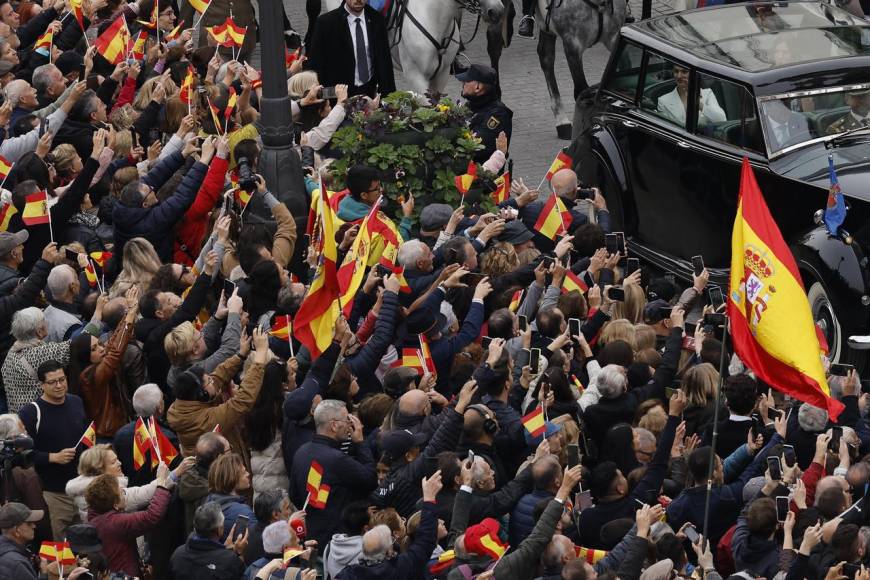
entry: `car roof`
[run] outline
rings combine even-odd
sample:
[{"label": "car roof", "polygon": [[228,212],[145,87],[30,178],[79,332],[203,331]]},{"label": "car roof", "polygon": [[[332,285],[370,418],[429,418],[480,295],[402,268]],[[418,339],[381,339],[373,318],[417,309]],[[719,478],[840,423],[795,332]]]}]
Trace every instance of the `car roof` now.
[{"label": "car roof", "polygon": [[830,61],[837,61],[836,68],[865,68],[870,62],[870,23],[824,2],[756,2],[715,6],[662,16],[636,23],[623,29],[624,36],[652,46],[661,43],[666,52],[689,61],[703,62],[706,69],[709,64],[721,64],[731,70],[730,74],[756,85],[770,84],[795,72],[811,72],[832,66]]}]

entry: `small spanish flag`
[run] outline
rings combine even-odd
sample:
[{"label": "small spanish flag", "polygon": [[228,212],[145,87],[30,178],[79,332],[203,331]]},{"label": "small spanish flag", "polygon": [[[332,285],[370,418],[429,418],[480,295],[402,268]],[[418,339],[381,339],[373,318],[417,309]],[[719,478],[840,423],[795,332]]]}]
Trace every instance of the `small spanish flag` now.
[{"label": "small spanish flag", "polygon": [[223,25],[218,25],[209,27],[205,27],[207,31],[211,37],[218,45],[223,46],[227,44],[228,35],[226,25],[222,24]]},{"label": "small spanish flag", "polygon": [[571,168],[573,165],[573,159],[563,150],[561,150],[551,165],[546,175],[546,180],[550,181],[555,173],[564,168]]},{"label": "small spanish flag", "polygon": [[584,293],[588,290],[588,285],[576,274],[570,270],[568,270],[562,284],[561,293],[564,294],[574,290]]},{"label": "small spanish flag", "polygon": [[159,0],[155,0],[153,5],[152,12],[151,16],[149,21],[136,20],[141,24],[146,28],[153,30],[157,29],[159,17]]},{"label": "small spanish flag", "polygon": [[217,433],[222,433],[221,428],[219,423],[215,425],[215,426],[212,430],[212,432]]},{"label": "small spanish flag", "polygon": [[215,129],[217,133],[222,133],[222,125],[219,120],[219,108],[211,102],[211,101],[207,96],[207,99]]},{"label": "small spanish flag", "polygon": [[486,533],[480,537],[479,542],[484,551],[491,557],[496,560],[500,559],[504,555],[507,550],[508,546],[501,542],[499,538],[490,533]]},{"label": "small spanish flag", "polygon": [[[155,441],[159,451],[159,456],[166,465],[170,465],[179,454],[177,450],[160,428],[154,417],[149,417],[149,429],[153,435],[152,441]],[[152,454],[152,467],[157,467],[157,459]]]},{"label": "small spanish flag", "polygon": [[25,225],[31,226],[43,224],[49,224],[50,218],[47,202],[47,195],[45,191],[41,191],[25,197],[25,206],[22,213],[22,220]]},{"label": "small spanish flag", "polygon": [[456,558],[454,550],[448,550],[443,552],[438,556],[429,560],[428,565],[430,573],[435,576],[449,569],[452,565]]},{"label": "small spanish flag", "polygon": [[168,33],[164,34],[163,40],[167,42],[174,40],[179,37],[182,30],[182,26],[184,25],[184,20],[181,20],[177,26],[173,30]]},{"label": "small spanish flag", "polygon": [[89,287],[94,288],[98,286],[98,280],[93,263],[90,260],[84,270]]},{"label": "small spanish flag", "polygon": [[250,201],[252,197],[252,193],[247,191],[240,188],[236,188],[233,192],[233,195],[235,200],[241,209],[244,209]]},{"label": "small spanish flag", "polygon": [[580,393],[584,392],[585,388],[582,383],[576,376],[575,374],[571,374],[571,380],[574,385],[578,390]]},{"label": "small spanish flag", "polygon": [[323,484],[317,491],[316,496],[312,494],[309,500],[309,505],[318,509],[325,509],[330,491],[331,489],[329,485]]},{"label": "small spanish flag", "polygon": [[13,204],[9,203],[4,206],[0,210],[0,231],[8,231],[9,224],[13,215],[19,212],[18,211]]},{"label": "small spanish flag", "polygon": [[63,566],[72,565],[76,563],[76,559],[68,542],[56,542],[46,541],[41,544],[39,552],[39,557],[50,562],[57,562]]},{"label": "small spanish flag", "polygon": [[87,29],[84,24],[84,17],[82,4],[82,0],[70,0],[70,6],[73,13],[83,32]]},{"label": "small spanish flag", "polygon": [[128,46],[128,53],[130,53],[130,57],[139,61],[144,60],[147,40],[149,35],[147,30],[140,30],[137,36],[131,40]]},{"label": "small spanish flag", "polygon": [[572,223],[572,218],[570,213],[559,196],[552,194],[544,205],[533,228],[541,234],[551,240],[555,240],[557,236],[567,233],[567,228]]},{"label": "small spanish flag", "polygon": [[395,368],[401,366],[415,369],[422,374],[424,371],[424,362],[421,354],[419,350],[414,348],[406,347],[402,349],[402,356],[392,364]]},{"label": "small spanish flag", "polygon": [[607,555],[607,552],[603,550],[583,547],[579,546],[575,546],[575,553],[577,558],[585,561],[591,565],[596,563],[602,559]]},{"label": "small spanish flag", "polygon": [[456,176],[454,180],[457,190],[464,196],[469,190],[477,175],[477,167],[474,161],[470,161],[465,174]]},{"label": "small spanish flag", "polygon": [[116,65],[123,61],[126,55],[130,34],[123,15],[119,15],[111,25],[95,40],[94,44],[98,53],[104,57],[110,64]]},{"label": "small spanish flag", "polygon": [[39,37],[34,45],[34,51],[50,59],[51,51],[51,47],[53,43],[53,28],[49,26],[46,32]]},{"label": "small spanish flag", "polygon": [[238,26],[231,17],[228,17],[225,22],[228,39],[229,41],[230,39],[235,47],[241,47],[243,44],[245,39],[247,27]]},{"label": "small spanish flag", "polygon": [[189,5],[200,14],[204,13],[208,8],[212,0],[189,0]]},{"label": "small spanish flag", "polygon": [[146,462],[145,457],[147,452],[152,449],[152,441],[147,428],[141,416],[137,418],[134,428],[133,451],[133,463],[134,467],[138,472]]},{"label": "small spanish flag", "polygon": [[289,547],[284,550],[283,555],[283,562],[286,564],[290,562],[294,558],[305,552],[305,550],[299,548],[295,548]]},{"label": "small spanish flag", "polygon": [[521,305],[523,297],[523,290],[519,289],[513,293],[511,300],[508,307],[510,311],[516,313]]},{"label": "small spanish flag", "polygon": [[194,77],[192,66],[188,65],[187,72],[183,80],[179,95],[180,100],[186,104],[191,103],[193,87]]},{"label": "small spanish flag", "polygon": [[316,490],[320,488],[322,482],[323,470],[322,466],[314,459],[311,464],[307,478],[306,489],[311,493],[316,493]]},{"label": "small spanish flag", "polygon": [[522,417],[521,421],[523,425],[533,438],[543,434],[546,429],[546,423],[544,417],[543,407],[539,404],[533,411]]},{"label": "small spanish flag", "polygon": [[4,157],[0,155],[0,180],[5,181],[11,170],[14,164]]},{"label": "small spanish flag", "polygon": [[88,255],[97,265],[104,269],[106,264],[113,254],[110,252],[93,252]]},{"label": "small spanish flag", "polygon": [[92,421],[82,436],[79,442],[89,448],[93,446],[96,442],[95,422]]},{"label": "small spanish flag", "polygon": [[289,316],[277,316],[274,323],[271,328],[270,335],[281,340],[290,340],[291,326]]},{"label": "small spanish flag", "polygon": [[229,119],[232,115],[237,103],[237,94],[234,87],[230,87],[229,91],[229,95],[227,105],[224,111],[224,115],[225,119]]},{"label": "small spanish flag", "polygon": [[496,185],[496,189],[490,194],[493,202],[498,205],[505,201],[510,197],[511,183],[510,173],[506,171],[506,172],[494,180],[494,184]]},{"label": "small spanish flag", "polygon": [[421,359],[424,365],[425,372],[437,376],[437,373],[434,361],[431,355],[428,340],[424,334],[418,335],[420,346],[420,351]]},{"label": "small spanish flag", "polygon": [[399,266],[394,270],[394,274],[398,277],[400,285],[400,292],[407,294],[413,292],[409,285],[404,275],[404,266]]}]

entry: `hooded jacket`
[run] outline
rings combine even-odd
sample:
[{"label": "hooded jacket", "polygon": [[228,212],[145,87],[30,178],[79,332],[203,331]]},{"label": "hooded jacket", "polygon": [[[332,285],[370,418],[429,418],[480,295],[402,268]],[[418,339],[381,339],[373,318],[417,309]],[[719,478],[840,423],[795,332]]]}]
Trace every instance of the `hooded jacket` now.
[{"label": "hooded jacket", "polygon": [[227,549],[220,543],[208,538],[203,538],[195,534],[191,534],[186,543],[175,550],[171,558],[171,578],[175,580],[237,580],[242,577],[245,569],[243,561],[231,550]]},{"label": "hooded jacket", "polygon": [[[204,503],[213,501],[218,503],[221,507],[222,512],[224,516],[224,533],[220,541],[225,541],[239,516],[247,516],[249,520],[247,528],[251,529],[255,527],[257,523],[256,517],[252,509],[245,502],[245,497],[236,495],[227,495],[214,493],[206,497]],[[236,535],[243,534],[242,529],[236,529]]]},{"label": "hooded jacket", "polygon": [[352,565],[357,564],[362,554],[362,545],[363,540],[362,536],[348,536],[344,533],[334,534],[323,555],[325,577],[328,580],[335,578],[345,567]]},{"label": "hooded jacket", "polygon": [[773,578],[779,571],[779,559],[781,548],[775,539],[762,538],[750,533],[744,514],[738,520],[732,540],[732,551],[737,570],[747,570],[757,577]]},{"label": "hooded jacket", "polygon": [[4,536],[0,536],[0,579],[5,580],[36,580],[38,577],[32,565],[28,554],[24,547],[16,543],[12,540]]},{"label": "hooded jacket", "polygon": [[193,519],[196,508],[205,503],[205,498],[209,495],[208,478],[208,468],[197,463],[180,477],[178,483],[178,497],[184,502],[185,510],[185,534],[189,534],[193,528]]}]

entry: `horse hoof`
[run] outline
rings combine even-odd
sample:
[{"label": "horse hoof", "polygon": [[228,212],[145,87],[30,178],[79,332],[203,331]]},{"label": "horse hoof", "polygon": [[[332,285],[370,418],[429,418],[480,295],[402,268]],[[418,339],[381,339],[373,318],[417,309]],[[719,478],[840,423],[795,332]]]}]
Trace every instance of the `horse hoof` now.
[{"label": "horse hoof", "polygon": [[565,124],[557,125],[557,137],[561,140],[571,140],[572,136],[572,125],[569,123]]}]

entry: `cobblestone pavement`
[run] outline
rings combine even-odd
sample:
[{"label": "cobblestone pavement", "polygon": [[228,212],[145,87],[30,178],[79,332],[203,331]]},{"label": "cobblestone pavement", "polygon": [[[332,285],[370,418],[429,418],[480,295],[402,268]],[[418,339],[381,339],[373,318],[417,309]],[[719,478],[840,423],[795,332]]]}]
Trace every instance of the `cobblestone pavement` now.
[{"label": "cobblestone pavement", "polygon": [[[515,176],[523,177],[527,184],[538,184],[561,146],[568,143],[557,139],[545,81],[539,65],[536,49],[536,40],[514,37],[511,46],[503,52],[500,67],[502,82],[503,101],[514,111],[511,147]],[[598,83],[610,53],[600,44],[589,49],[584,56],[584,67],[589,83]],[[569,69],[559,40],[557,47],[555,70],[562,94],[570,96],[573,90]],[[302,34],[308,29],[303,0],[283,0],[289,18],[295,29]],[[467,56],[474,62],[490,63],[486,51],[486,39],[483,28],[466,49]],[[671,12],[671,0],[653,0],[653,16]],[[460,93],[460,82],[451,79],[447,89],[449,96],[458,97]],[[463,38],[469,38],[473,32],[474,20],[469,18],[463,22]],[[641,12],[641,0],[630,0],[632,12],[639,19]],[[397,72],[397,87],[403,88],[401,73]],[[521,7],[520,0],[514,0],[518,13]],[[517,16],[515,27],[520,22]]]}]

